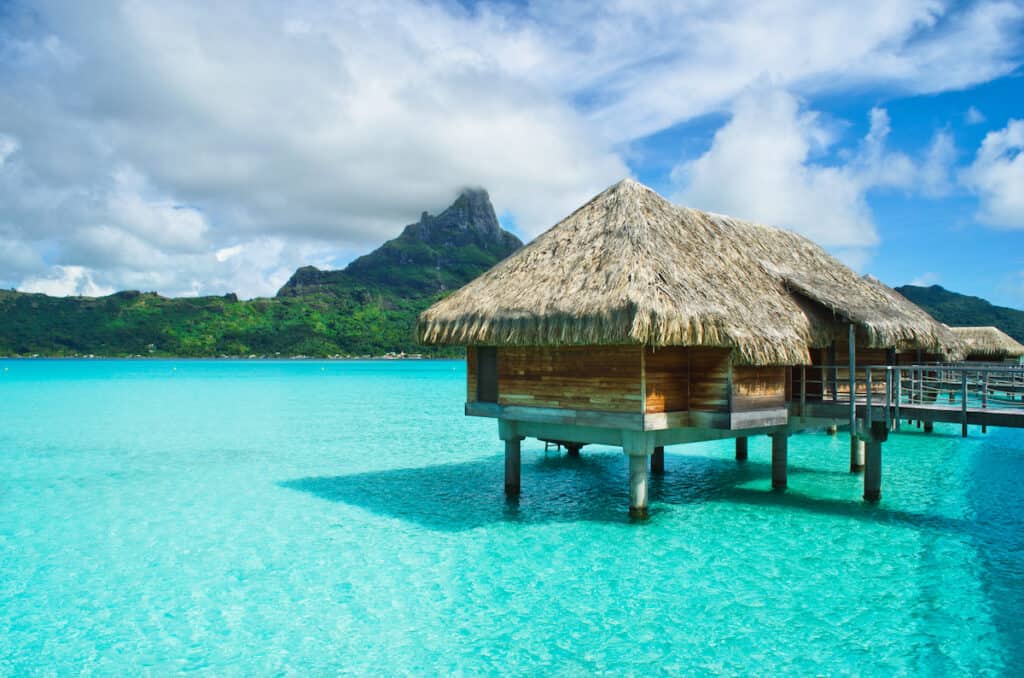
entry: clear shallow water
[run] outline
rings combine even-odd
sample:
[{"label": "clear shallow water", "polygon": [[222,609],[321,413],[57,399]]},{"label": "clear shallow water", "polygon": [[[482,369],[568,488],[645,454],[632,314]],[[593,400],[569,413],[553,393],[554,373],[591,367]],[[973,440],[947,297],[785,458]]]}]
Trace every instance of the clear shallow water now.
[{"label": "clear shallow water", "polygon": [[212,675],[465,673],[772,673],[881,675],[1022,674],[1024,658],[1024,433],[996,429],[961,440],[958,425],[896,435],[884,447],[883,503],[873,507],[860,503],[861,479],[847,474],[847,438],[808,434],[790,440],[790,491],[770,492],[767,437],[752,439],[749,463],[733,462],[731,442],[669,447],[664,478],[652,482],[652,519],[635,525],[626,519],[627,459],[613,448],[586,448],[580,461],[544,454],[542,443],[525,442],[521,501],[509,505],[502,497],[503,460],[494,421],[462,417],[464,368],[460,362],[382,362],[0,361],[0,675],[195,671]]}]

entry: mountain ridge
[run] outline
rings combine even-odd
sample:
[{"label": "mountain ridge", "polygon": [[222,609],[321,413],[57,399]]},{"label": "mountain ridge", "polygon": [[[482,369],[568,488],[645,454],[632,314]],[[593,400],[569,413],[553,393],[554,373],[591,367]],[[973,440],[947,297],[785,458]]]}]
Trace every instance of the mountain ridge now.
[{"label": "mountain ridge", "polygon": [[1024,342],[1024,311],[1008,307],[995,305],[983,298],[950,291],[939,285],[923,286],[905,285],[894,289],[905,297],[922,308],[939,321],[952,326],[996,326],[1018,341]]},{"label": "mountain ridge", "polygon": [[340,286],[366,284],[386,288],[407,296],[428,296],[456,289],[521,247],[523,243],[516,236],[501,228],[486,189],[475,188],[463,190],[452,204],[435,217],[424,211],[419,221],[406,225],[399,236],[385,242],[373,251],[355,259],[342,270],[322,270],[312,266],[300,267],[277,293],[277,297],[291,297],[332,291]]},{"label": "mountain ridge", "polygon": [[419,221],[406,226],[401,234],[338,271],[323,271],[311,266],[300,267],[275,297],[240,300],[233,292],[222,296],[168,298],[151,292],[123,291],[102,297],[52,297],[42,294],[0,290],[0,355],[205,356],[296,356],[379,355],[391,352],[458,355],[458,347],[424,347],[415,343],[414,326],[418,314],[433,302],[479,275],[522,245],[518,238],[500,227],[486,190],[467,189],[443,212],[435,217],[424,212]]}]

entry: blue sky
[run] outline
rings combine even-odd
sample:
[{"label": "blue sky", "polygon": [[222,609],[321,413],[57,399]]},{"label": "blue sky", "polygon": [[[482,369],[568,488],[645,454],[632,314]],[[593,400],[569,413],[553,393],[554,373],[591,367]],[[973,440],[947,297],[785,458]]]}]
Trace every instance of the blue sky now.
[{"label": "blue sky", "polygon": [[441,210],[464,186],[485,186],[505,223],[529,240],[607,186],[630,174],[677,203],[790,228],[813,238],[852,266],[896,286],[917,280],[1024,308],[1024,2],[1014,0],[951,3],[934,0],[832,2],[600,3],[333,2],[159,3],[119,0],[85,3],[0,1],[0,286],[59,294],[97,294],[127,288],[182,294],[270,295],[298,265],[338,266],[397,233],[423,210]]}]

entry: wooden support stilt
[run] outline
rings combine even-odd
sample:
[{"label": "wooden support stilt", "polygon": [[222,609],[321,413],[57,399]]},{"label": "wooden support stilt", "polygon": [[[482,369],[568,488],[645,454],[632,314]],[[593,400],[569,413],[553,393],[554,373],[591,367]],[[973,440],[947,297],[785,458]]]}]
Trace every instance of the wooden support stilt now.
[{"label": "wooden support stilt", "polygon": [[[981,405],[982,409],[987,409],[989,381],[989,374],[986,370],[983,375],[982,386]],[[983,434],[987,433],[987,425],[982,424],[981,431]]]},{"label": "wooden support stilt", "polygon": [[772,488],[781,490],[787,488],[787,468],[788,436],[788,432],[778,432],[771,434],[772,446],[771,466],[772,482]]},{"label": "wooden support stilt", "polygon": [[838,431],[838,428],[836,424],[833,424],[826,427],[825,432],[829,435],[836,435]]},{"label": "wooden support stilt", "polygon": [[848,351],[849,375],[848,373],[850,403],[849,408],[850,459],[850,472],[856,472],[863,469],[863,444],[856,437],[857,426],[856,415],[856,356],[855,325],[851,322],[849,326]]},{"label": "wooden support stilt", "polygon": [[665,465],[664,446],[656,446],[651,457],[651,474],[662,475],[665,473]]},{"label": "wooden support stilt", "polygon": [[569,443],[571,444],[566,444],[567,454],[569,457],[578,458],[580,457],[580,451],[582,446],[577,444],[573,444]]},{"label": "wooden support stilt", "polygon": [[518,496],[520,492],[521,458],[521,438],[514,437],[509,439],[505,440],[505,493],[509,496]]},{"label": "wooden support stilt", "polygon": [[866,451],[864,473],[864,494],[863,496],[866,501],[875,502],[879,501],[881,497],[880,487],[881,481],[881,450],[882,442],[874,438],[865,443]]},{"label": "wooden support stilt", "polygon": [[865,445],[864,441],[858,439],[855,434],[850,437],[850,471],[855,473],[863,471],[865,466]]},{"label": "wooden support stilt", "polygon": [[747,461],[748,457],[748,438],[744,436],[735,438],[735,457],[736,461]]},{"label": "wooden support stilt", "polygon": [[923,429],[925,433],[932,433],[934,430],[934,422],[930,421],[925,421],[924,424],[924,429]]},{"label": "wooden support stilt", "polygon": [[967,402],[968,398],[967,381],[967,374],[965,369],[960,373],[962,374],[961,389],[961,411],[962,437],[967,437],[968,433],[967,412]]},{"label": "wooden support stilt", "polygon": [[629,454],[629,495],[630,499],[629,510],[630,518],[648,518],[648,465],[646,455],[637,455]]}]

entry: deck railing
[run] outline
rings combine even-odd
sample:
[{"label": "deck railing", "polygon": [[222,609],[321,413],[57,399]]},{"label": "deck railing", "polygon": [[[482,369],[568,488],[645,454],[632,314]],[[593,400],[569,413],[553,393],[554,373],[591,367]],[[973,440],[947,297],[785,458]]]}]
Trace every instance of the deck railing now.
[{"label": "deck railing", "polygon": [[885,421],[887,426],[899,428],[901,409],[927,407],[931,409],[960,410],[965,428],[968,411],[983,410],[1004,413],[1024,413],[1024,366],[995,363],[935,363],[937,364],[856,366],[851,377],[849,365],[815,365],[794,369],[793,380],[794,385],[793,400],[799,399],[802,413],[808,401],[849,405],[852,417],[858,407],[864,408],[863,417],[868,425],[873,421]]}]

